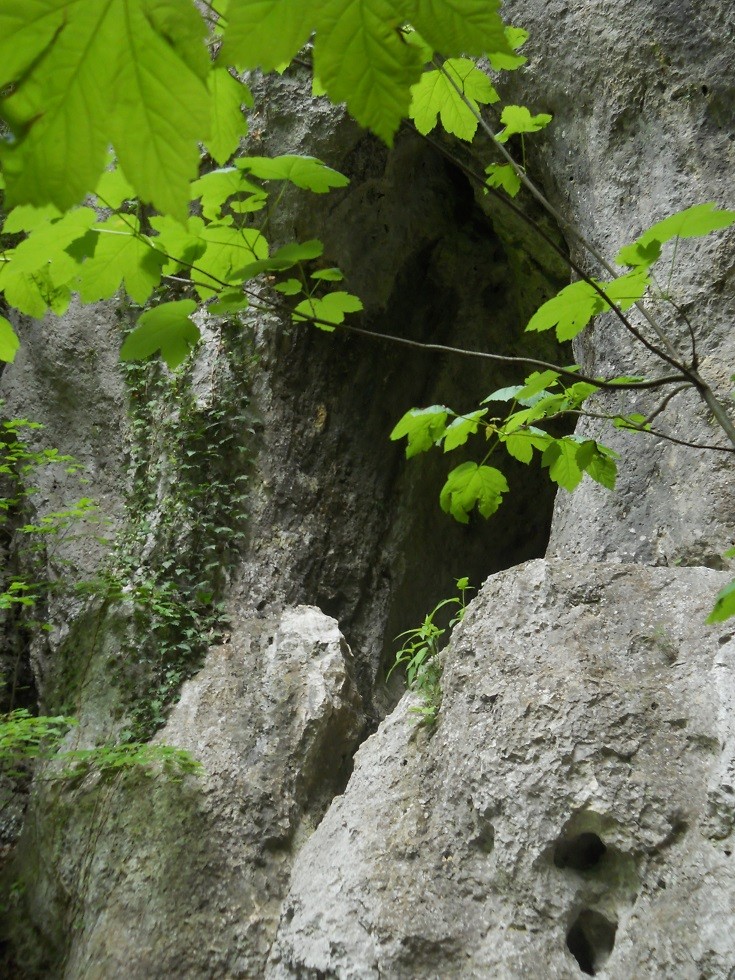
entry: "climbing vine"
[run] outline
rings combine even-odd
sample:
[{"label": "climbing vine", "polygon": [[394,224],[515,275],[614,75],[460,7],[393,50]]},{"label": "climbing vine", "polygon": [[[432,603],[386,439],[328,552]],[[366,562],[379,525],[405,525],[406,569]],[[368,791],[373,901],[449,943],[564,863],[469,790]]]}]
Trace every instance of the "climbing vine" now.
[{"label": "climbing vine", "polygon": [[105,573],[105,597],[133,602],[134,631],[121,657],[121,680],[130,687],[131,723],[125,737],[140,740],[148,737],[162,724],[182,682],[200,667],[207,648],[220,640],[228,621],[221,599],[231,569],[247,532],[248,469],[250,460],[248,440],[254,421],[247,404],[254,355],[250,336],[238,324],[221,325],[217,353],[203,391],[196,392],[190,370],[168,375],[157,361],[127,364],[126,373],[130,407],[129,490],[126,519]]}]

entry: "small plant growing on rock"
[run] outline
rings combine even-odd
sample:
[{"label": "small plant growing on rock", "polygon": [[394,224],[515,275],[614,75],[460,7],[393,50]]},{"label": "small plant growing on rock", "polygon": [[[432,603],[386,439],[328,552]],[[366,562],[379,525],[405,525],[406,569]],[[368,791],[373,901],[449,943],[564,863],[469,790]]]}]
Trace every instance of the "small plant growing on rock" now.
[{"label": "small plant growing on rock", "polygon": [[[408,689],[414,691],[421,697],[421,704],[409,709],[418,716],[421,723],[432,724],[436,721],[441,704],[441,681],[442,667],[439,657],[441,638],[464,618],[467,602],[466,593],[473,590],[466,576],[455,580],[459,595],[440,601],[418,627],[405,631],[397,636],[396,640],[405,638],[405,642],[395,655],[395,661],[387,675],[388,680],[398,666],[405,668]],[[454,607],[456,611],[445,628],[438,626],[435,620],[439,611],[446,607]]]}]

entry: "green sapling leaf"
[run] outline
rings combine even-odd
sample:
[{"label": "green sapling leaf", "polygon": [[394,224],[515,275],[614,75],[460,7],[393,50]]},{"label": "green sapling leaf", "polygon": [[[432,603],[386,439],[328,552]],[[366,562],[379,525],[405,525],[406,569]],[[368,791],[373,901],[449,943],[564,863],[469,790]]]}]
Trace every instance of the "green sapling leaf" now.
[{"label": "green sapling leaf", "polygon": [[[496,52],[490,51],[487,56],[493,69],[497,71],[508,70],[515,70],[519,68],[528,61],[526,58],[515,53],[510,55],[500,52]],[[505,34],[507,41],[513,52],[517,52],[520,47],[526,42],[529,36],[528,32],[522,28],[506,27]]]},{"label": "green sapling leaf", "polygon": [[527,465],[532,461],[534,448],[543,452],[553,438],[542,430],[531,426],[505,434],[501,432],[501,440],[510,456]]},{"label": "green sapling leaf", "polygon": [[509,164],[502,165],[498,164],[490,164],[485,170],[487,177],[486,183],[491,187],[496,188],[503,188],[511,197],[515,197],[521,189],[521,180],[514,167]]},{"label": "green sapling leaf", "polygon": [[455,418],[452,422],[446,429],[444,437],[444,453],[448,452],[466,443],[469,436],[477,432],[481,420],[487,413],[488,409],[481,409],[469,414]]},{"label": "green sapling leaf", "polygon": [[[617,465],[615,461],[616,453],[608,448],[594,442],[592,452],[582,456],[587,460],[583,468],[588,475],[597,483],[610,490],[615,490],[617,471]],[[578,463],[581,457],[578,453]]]},{"label": "green sapling leaf", "polygon": [[529,110],[524,106],[509,105],[504,108],[501,114],[501,123],[505,128],[496,135],[498,142],[505,143],[514,135],[536,132],[546,127],[552,120],[552,115],[542,113],[532,116]]},{"label": "green sapling leaf", "polygon": [[718,593],[714,606],[706,620],[706,624],[712,624],[724,621],[735,615],[735,580],[733,580]]},{"label": "green sapling leaf", "polygon": [[621,249],[616,258],[617,264],[647,267],[660,256],[661,245],[675,238],[690,238],[704,236],[714,231],[729,227],[735,223],[735,210],[718,209],[715,203],[709,202],[693,206],[668,217],[652,226],[632,244]]},{"label": "green sapling leaf", "polygon": [[567,437],[553,440],[542,454],[542,466],[548,468],[550,478],[560,486],[571,492],[578,486],[582,479],[583,473],[577,459],[577,455],[580,448],[579,443]]},{"label": "green sapling leaf", "polygon": [[[526,378],[524,387],[519,390],[516,400],[522,403],[526,400],[540,394],[547,394],[547,389],[555,385],[560,376],[557,372],[549,369],[539,372],[534,372]],[[535,404],[538,399],[533,399]]]},{"label": "green sapling leaf", "polygon": [[20,342],[10,322],[4,317],[0,316],[0,360],[10,363],[14,361]]},{"label": "green sapling leaf", "polygon": [[328,281],[335,282],[344,280],[344,275],[340,269],[335,267],[323,269],[312,273],[309,278],[320,281]]},{"label": "green sapling leaf", "polygon": [[334,188],[346,187],[349,179],[312,156],[283,155],[274,158],[260,157],[243,157],[236,160],[236,166],[247,171],[257,178],[267,180],[286,180],[298,187],[320,194],[325,193]]},{"label": "green sapling leaf", "polygon": [[210,72],[207,83],[211,98],[212,113],[210,135],[206,142],[206,146],[213,159],[220,165],[224,164],[239,146],[241,138],[247,134],[248,129],[247,122],[242,112],[242,105],[253,107],[253,97],[247,85],[231,74],[226,67],[214,67]]},{"label": "green sapling leaf", "polygon": [[364,308],[358,297],[343,291],[329,293],[324,298],[307,298],[297,305],[292,315],[294,322],[302,322],[310,318],[325,322],[315,322],[314,325],[327,332],[332,332],[335,326],[343,323],[347,313],[358,312]]},{"label": "green sapling leaf", "polygon": [[192,300],[181,300],[162,304],[142,314],[138,320],[138,324],[128,336],[122,346],[120,356],[122,361],[141,360],[159,351],[171,370],[180,365],[200,338],[199,329],[190,318],[197,308],[196,302]]},{"label": "green sapling leaf", "polygon": [[469,515],[475,506],[483,517],[488,518],[497,511],[502,502],[502,494],[508,491],[508,484],[503,474],[497,469],[484,465],[479,466],[471,461],[460,465],[451,471],[440,494],[440,505],[444,511],[452,516],[459,522],[465,524],[469,522]]},{"label": "green sapling leaf", "polygon": [[268,72],[289,63],[308,39],[313,30],[321,0],[238,0],[229,6],[223,45],[217,62],[224,65],[233,64],[242,69],[259,67]]},{"label": "green sapling leaf", "polygon": [[424,409],[412,409],[405,413],[391,432],[390,439],[394,441],[407,436],[406,459],[411,458],[419,453],[429,450],[441,440],[446,430],[446,420],[450,410],[444,406],[434,405]]},{"label": "green sapling leaf", "polygon": [[405,16],[433,49],[447,56],[458,56],[463,55],[480,56],[486,53],[513,55],[512,41],[519,38],[509,37],[499,12],[501,4],[500,0],[468,0],[445,2],[434,0],[408,0],[403,6]]},{"label": "green sapling leaf", "polygon": [[303,286],[301,282],[294,278],[290,278],[282,282],[278,283],[273,286],[274,289],[284,295],[289,296],[297,295],[303,291]]},{"label": "green sapling leaf", "polygon": [[476,117],[460,95],[459,89],[477,112],[481,104],[491,104],[499,101],[499,97],[487,76],[470,59],[464,58],[447,59],[440,70],[425,71],[419,83],[411,89],[412,98],[409,114],[419,132],[425,135],[434,128],[439,117],[446,132],[470,142],[476,133],[478,122]]},{"label": "green sapling leaf", "polygon": [[131,215],[114,214],[107,219],[94,225],[92,230],[98,235],[93,255],[82,264],[77,287],[84,303],[112,298],[124,281],[126,292],[135,302],[142,305],[148,300],[154,289],[161,281],[162,269],[167,260],[141,232],[138,217]]}]

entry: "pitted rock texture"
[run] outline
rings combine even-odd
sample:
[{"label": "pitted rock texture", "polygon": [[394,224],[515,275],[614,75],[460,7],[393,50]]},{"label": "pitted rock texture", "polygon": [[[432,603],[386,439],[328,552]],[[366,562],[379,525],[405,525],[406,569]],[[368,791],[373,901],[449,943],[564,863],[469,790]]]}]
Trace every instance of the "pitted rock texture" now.
[{"label": "pitted rock texture", "polygon": [[[22,841],[19,859],[34,885],[30,936],[21,965],[43,976],[71,978],[249,978],[262,976],[292,858],[318,821],[331,798],[343,788],[351,768],[351,755],[363,732],[365,718],[353,678],[353,658],[335,622],[313,607],[296,607],[277,618],[243,619],[227,644],[213,650],[204,669],[183,688],[181,699],[156,740],[188,749],[202,762],[204,774],[177,782],[162,776],[87,781],[74,792],[63,785],[34,801],[33,819],[42,833],[29,832]],[[68,894],[77,896],[69,908]]]},{"label": "pitted rock texture", "polygon": [[434,732],[416,726],[409,696],[357,753],[353,778],[297,858],[267,976],[285,978],[561,978],[600,974],[615,980],[634,977],[725,978],[734,966],[735,886],[732,869],[734,739],[735,647],[731,628],[701,628],[711,597],[726,577],[709,569],[664,569],[540,559],[490,578],[446,650],[441,718]]},{"label": "pitted rock texture", "polygon": [[[735,88],[731,66],[735,60],[735,7],[712,0],[699,3],[656,0],[506,0],[503,16],[531,32],[524,52],[530,60],[521,72],[504,75],[503,97],[554,115],[550,128],[527,142],[532,162],[553,205],[612,262],[618,250],[651,225],[677,211],[704,202],[733,207],[732,175],[735,170]],[[572,496],[559,494],[549,552],[561,556],[577,555],[628,562],[723,566],[721,555],[735,537],[735,486],[731,456],[657,442],[650,437],[604,431],[603,424],[592,421],[580,427],[580,432],[596,436],[620,452],[620,475],[615,495],[588,481]],[[732,268],[735,229],[679,243],[669,285],[670,263],[664,262],[656,277],[683,308],[692,326],[701,372],[725,404],[732,407],[730,378],[735,362],[735,281]],[[604,317],[583,335],[574,353],[589,374],[669,374],[668,365],[642,351],[612,317]],[[695,394],[678,395],[656,420],[656,428],[688,442],[724,444],[724,439]],[[665,303],[648,304],[681,357],[691,357],[691,340],[686,324]],[[598,408],[649,413],[663,401],[664,390],[656,395],[597,399]],[[594,276],[602,272],[568,234],[571,253]],[[633,321],[654,343],[662,344],[633,310]]]}]

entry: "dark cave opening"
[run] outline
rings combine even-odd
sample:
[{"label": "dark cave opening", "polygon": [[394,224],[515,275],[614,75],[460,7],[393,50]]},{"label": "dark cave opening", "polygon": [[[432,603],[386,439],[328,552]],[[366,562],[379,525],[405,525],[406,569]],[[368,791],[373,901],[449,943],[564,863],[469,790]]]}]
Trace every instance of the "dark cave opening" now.
[{"label": "dark cave opening", "polygon": [[580,912],[568,932],[566,939],[566,946],[577,962],[580,970],[587,975],[595,976],[604,965],[613,949],[618,925],[610,921],[597,911],[588,909]]},{"label": "dark cave opening", "polygon": [[[449,470],[468,459],[481,459],[487,449],[479,436],[449,456],[435,450],[407,461],[402,446],[388,440],[392,428],[407,409],[441,403],[460,413],[474,410],[489,391],[522,381],[527,372],[479,359],[404,347],[371,338],[310,330],[292,334],[281,397],[294,402],[295,426],[290,445],[299,444],[299,466],[309,495],[292,504],[309,514],[297,523],[306,537],[315,528],[314,545],[304,550],[292,598],[314,604],[337,619],[357,656],[360,692],[383,714],[392,698],[381,692],[384,669],[395,649],[394,636],[420,622],[439,600],[455,593],[455,579],[466,575],[476,588],[492,573],[545,554],[555,491],[537,463],[526,467],[500,450],[492,461],[505,475],[511,488],[500,511],[487,521],[474,513],[466,526],[441,511],[438,497]],[[361,324],[374,331],[426,343],[567,362],[572,358],[550,335],[523,335],[526,314],[569,279],[557,260],[526,256],[529,233],[486,213],[465,177],[429,146],[405,133],[389,156],[380,145],[374,148],[380,165],[366,166],[363,146],[360,169],[343,201],[316,232],[326,243],[325,257],[344,269],[348,287],[362,297],[365,307]]]}]

